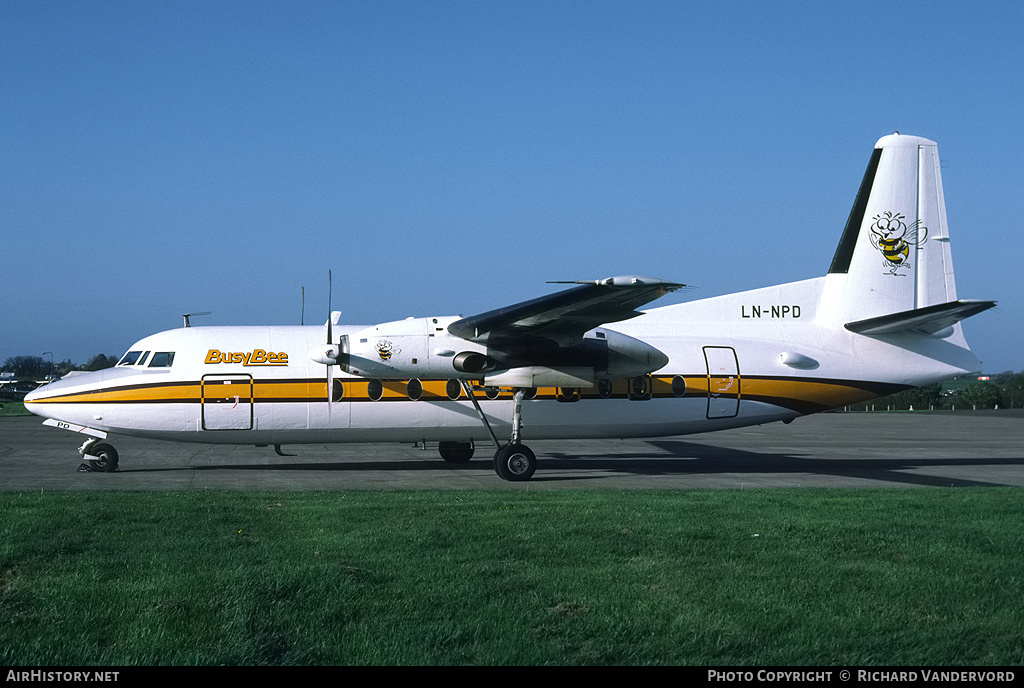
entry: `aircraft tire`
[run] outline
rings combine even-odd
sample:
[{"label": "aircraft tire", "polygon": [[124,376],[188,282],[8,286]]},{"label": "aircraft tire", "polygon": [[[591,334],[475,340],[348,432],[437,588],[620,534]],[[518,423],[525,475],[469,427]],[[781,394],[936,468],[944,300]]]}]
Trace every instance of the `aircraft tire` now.
[{"label": "aircraft tire", "polygon": [[465,463],[471,460],[475,448],[472,441],[467,442],[441,441],[438,448],[441,457],[445,462],[457,464]]},{"label": "aircraft tire", "polygon": [[536,470],[537,462],[535,454],[527,446],[520,444],[509,444],[495,452],[494,463],[495,472],[502,478],[509,481],[526,481],[532,478]]},{"label": "aircraft tire", "polygon": [[91,453],[86,456],[88,460],[90,469],[95,472],[112,472],[117,470],[119,459],[118,453],[113,446],[105,443],[95,445],[91,449]]}]

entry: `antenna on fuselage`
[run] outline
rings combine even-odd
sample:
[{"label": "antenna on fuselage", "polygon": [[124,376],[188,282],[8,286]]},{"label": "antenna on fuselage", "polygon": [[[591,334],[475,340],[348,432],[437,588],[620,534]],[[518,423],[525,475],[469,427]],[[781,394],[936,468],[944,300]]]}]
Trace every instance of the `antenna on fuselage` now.
[{"label": "antenna on fuselage", "polygon": [[212,312],[194,312],[190,313],[184,314],[182,316],[184,320],[184,327],[187,328],[191,327],[190,322],[190,316],[197,316],[208,315]]}]

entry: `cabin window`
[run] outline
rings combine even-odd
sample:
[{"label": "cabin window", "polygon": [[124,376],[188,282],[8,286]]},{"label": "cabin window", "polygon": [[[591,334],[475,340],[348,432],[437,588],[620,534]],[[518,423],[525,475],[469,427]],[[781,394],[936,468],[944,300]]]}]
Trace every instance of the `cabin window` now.
[{"label": "cabin window", "polygon": [[419,379],[410,379],[407,384],[407,395],[412,400],[419,400],[422,394],[422,385]]},{"label": "cabin window", "polygon": [[652,398],[652,392],[650,379],[646,376],[639,376],[631,379],[629,383],[629,398],[632,400],[648,400]]},{"label": "cabin window", "polygon": [[383,396],[383,392],[384,390],[382,381],[378,379],[372,379],[368,381],[367,393],[370,399],[374,401],[379,401]]},{"label": "cabin window", "polygon": [[148,367],[171,367],[174,359],[174,352],[155,352]]},{"label": "cabin window", "polygon": [[117,365],[118,366],[129,366],[134,365],[139,359],[142,354],[142,351],[129,351],[121,358]]},{"label": "cabin window", "polygon": [[462,393],[462,387],[458,380],[454,379],[449,379],[446,384],[446,392],[449,399],[458,400]]},{"label": "cabin window", "polygon": [[562,402],[574,402],[579,400],[579,389],[577,388],[562,387],[556,389],[556,400]]}]

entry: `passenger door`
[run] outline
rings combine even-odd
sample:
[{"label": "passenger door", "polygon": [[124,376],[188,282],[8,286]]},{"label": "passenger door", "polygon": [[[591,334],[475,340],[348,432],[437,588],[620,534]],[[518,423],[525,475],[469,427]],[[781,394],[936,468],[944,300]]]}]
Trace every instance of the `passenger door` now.
[{"label": "passenger door", "polygon": [[248,430],[253,428],[253,379],[251,375],[233,374],[203,376],[201,384],[202,394],[202,429],[207,430]]},{"label": "passenger door", "polygon": [[741,381],[736,353],[732,347],[726,347],[709,346],[703,348],[708,374],[708,402],[707,419],[724,418],[731,418],[738,415]]}]

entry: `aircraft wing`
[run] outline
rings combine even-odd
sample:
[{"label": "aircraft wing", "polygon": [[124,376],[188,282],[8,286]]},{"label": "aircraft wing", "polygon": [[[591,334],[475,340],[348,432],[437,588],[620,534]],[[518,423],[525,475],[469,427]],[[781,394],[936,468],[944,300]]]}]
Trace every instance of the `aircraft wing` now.
[{"label": "aircraft wing", "polygon": [[568,282],[580,285],[563,291],[457,320],[447,327],[450,334],[469,340],[502,339],[525,336],[538,336],[560,342],[579,340],[585,332],[603,324],[625,320],[641,315],[637,308],[686,285],[652,278],[628,276],[585,282]]}]

